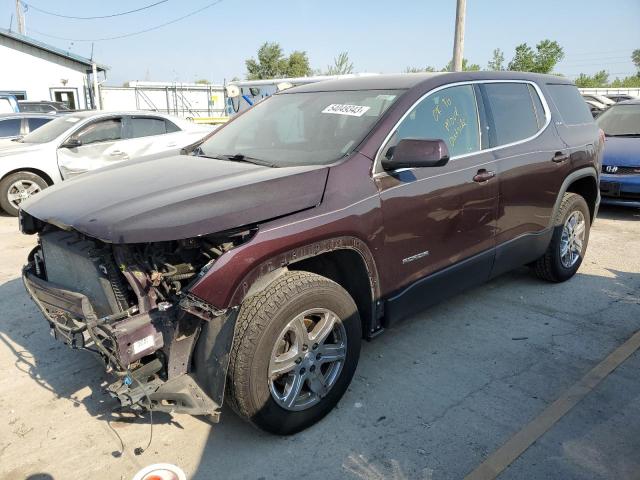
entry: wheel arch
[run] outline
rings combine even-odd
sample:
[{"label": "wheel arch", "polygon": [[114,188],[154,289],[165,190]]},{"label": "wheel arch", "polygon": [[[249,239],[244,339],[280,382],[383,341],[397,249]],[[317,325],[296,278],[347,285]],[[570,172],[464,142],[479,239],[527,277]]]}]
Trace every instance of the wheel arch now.
[{"label": "wheel arch", "polygon": [[22,168],[17,168],[7,172],[0,178],[0,181],[4,180],[7,177],[13,174],[21,172],[26,172],[34,174],[39,176],[46,182],[48,186],[52,186],[54,183],[51,177],[47,173],[42,170],[36,168],[28,167]]},{"label": "wheel arch", "polygon": [[353,298],[358,308],[362,321],[363,333],[365,337],[371,337],[380,327],[379,319],[382,313],[379,302],[380,296],[378,274],[372,255],[365,243],[354,237],[340,237],[321,241],[282,253],[256,267],[244,278],[233,296],[233,305],[241,304],[244,299],[261,291],[282,274],[287,271],[306,271],[327,277],[342,286]]},{"label": "wheel arch", "polygon": [[[597,171],[592,167],[585,167],[573,172],[566,177],[562,185],[555,203],[553,214],[550,221],[553,222],[556,213],[560,207],[564,194],[568,192],[579,194],[585,199],[590,211],[591,221],[592,223],[597,213],[600,197]],[[550,226],[553,227],[552,223]]]}]

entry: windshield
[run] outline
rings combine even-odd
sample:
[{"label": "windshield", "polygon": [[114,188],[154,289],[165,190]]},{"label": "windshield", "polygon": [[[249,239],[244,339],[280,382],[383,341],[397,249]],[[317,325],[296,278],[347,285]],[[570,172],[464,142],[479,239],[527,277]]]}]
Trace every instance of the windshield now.
[{"label": "windshield", "polygon": [[331,163],[351,153],[369,132],[375,123],[404,90],[363,90],[359,91],[337,91],[279,94],[266,99],[228,124],[200,146],[201,155],[243,161],[254,161],[277,167],[300,165],[314,165]]},{"label": "windshield", "polygon": [[36,130],[28,134],[21,139],[21,142],[26,143],[35,143],[37,144],[49,142],[55,139],[76,125],[83,118],[71,115],[66,115],[66,116],[54,119]]},{"label": "windshield", "polygon": [[628,105],[618,105],[611,107],[600,115],[596,120],[597,123],[607,136],[640,136],[640,104],[630,104]]}]

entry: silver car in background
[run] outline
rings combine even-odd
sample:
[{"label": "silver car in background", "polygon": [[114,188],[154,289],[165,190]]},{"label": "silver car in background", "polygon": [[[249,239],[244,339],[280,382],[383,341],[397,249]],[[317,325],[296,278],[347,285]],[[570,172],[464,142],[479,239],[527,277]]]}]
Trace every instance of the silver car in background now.
[{"label": "silver car in background", "polygon": [[103,112],[88,111],[73,113],[61,116],[16,141],[0,141],[0,207],[11,215],[18,215],[20,202],[47,187],[85,172],[123,161],[154,155],[175,155],[184,147],[197,141],[212,131],[213,127],[198,125],[183,119],[153,112]]},{"label": "silver car in background", "polygon": [[54,119],[57,118],[55,114],[33,113],[6,113],[0,115],[0,141],[17,139],[34,131]]}]

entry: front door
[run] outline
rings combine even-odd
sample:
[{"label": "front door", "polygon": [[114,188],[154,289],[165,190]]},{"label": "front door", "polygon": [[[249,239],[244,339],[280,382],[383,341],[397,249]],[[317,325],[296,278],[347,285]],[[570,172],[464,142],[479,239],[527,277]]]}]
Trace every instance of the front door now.
[{"label": "front door", "polygon": [[[70,136],[57,150],[58,163],[62,178],[66,179],[85,172],[128,159],[129,157],[126,146],[127,141],[123,139],[122,117],[112,117],[93,121],[81,127]],[[69,140],[77,140],[80,144],[71,147]]]},{"label": "front door", "polygon": [[[486,141],[481,133],[484,128],[484,113],[476,100],[477,88],[470,84],[450,87],[435,91],[422,100],[405,116],[380,152],[381,156],[392,155],[392,147],[403,138],[442,139],[447,143],[451,159],[445,166],[405,169],[389,172],[377,171],[374,176],[380,193],[384,222],[384,254],[388,260],[385,275],[392,297],[387,310],[394,310],[393,304],[411,304],[410,308],[436,302],[441,296],[432,290],[419,288],[428,283],[424,278],[439,272],[466,272],[452,285],[451,293],[460,288],[484,281],[488,276],[491,268],[494,243],[498,188],[497,179],[493,178],[496,168],[493,153],[481,151]],[[398,312],[388,311],[388,317],[403,316],[405,312],[402,306]],[[448,289],[442,280],[439,285],[443,297]]]}]

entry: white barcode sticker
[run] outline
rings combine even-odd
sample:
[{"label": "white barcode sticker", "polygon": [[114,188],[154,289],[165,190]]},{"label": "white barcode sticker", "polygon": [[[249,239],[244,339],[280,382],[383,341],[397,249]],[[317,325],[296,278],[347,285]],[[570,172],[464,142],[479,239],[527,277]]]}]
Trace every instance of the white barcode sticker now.
[{"label": "white barcode sticker", "polygon": [[146,337],[133,343],[132,348],[134,355],[154,346],[154,342],[153,335],[150,335]]},{"label": "white barcode sticker", "polygon": [[368,106],[363,106],[343,104],[332,104],[323,109],[322,113],[336,114],[352,116],[360,117],[365,113],[371,108]]}]

